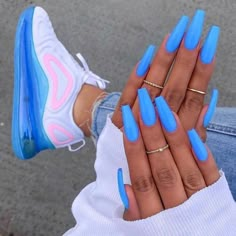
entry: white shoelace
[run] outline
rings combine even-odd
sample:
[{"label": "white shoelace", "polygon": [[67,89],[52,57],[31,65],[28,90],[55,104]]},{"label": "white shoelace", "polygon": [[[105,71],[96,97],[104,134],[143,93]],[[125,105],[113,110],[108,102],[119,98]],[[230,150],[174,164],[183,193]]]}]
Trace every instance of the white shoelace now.
[{"label": "white shoelace", "polygon": [[83,56],[79,53],[76,54],[77,57],[80,61],[81,62],[84,69],[85,75],[84,73],[83,81],[85,82],[89,79],[90,79],[94,80],[97,85],[100,89],[104,89],[106,88],[106,84],[109,84],[110,82],[110,81],[102,79],[102,78],[95,74],[90,70],[88,65],[86,61]]}]

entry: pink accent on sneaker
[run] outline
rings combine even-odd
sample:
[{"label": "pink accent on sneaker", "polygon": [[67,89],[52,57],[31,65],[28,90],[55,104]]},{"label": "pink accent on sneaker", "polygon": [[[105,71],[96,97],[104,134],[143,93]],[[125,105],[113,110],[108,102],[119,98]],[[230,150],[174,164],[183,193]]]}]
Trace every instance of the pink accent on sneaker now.
[{"label": "pink accent on sneaker", "polygon": [[[66,100],[70,94],[73,86],[73,78],[69,71],[65,68],[65,67],[57,58],[52,55],[48,54],[46,54],[43,59],[45,66],[47,70],[50,75],[50,77],[52,80],[53,85],[52,86],[52,94],[51,107],[56,110],[61,107]],[[58,78],[56,73],[51,65],[51,62],[53,62],[61,71],[64,74],[68,81],[68,84],[63,95],[60,99],[57,98],[58,88],[58,82],[59,84]]]},{"label": "pink accent on sneaker", "polygon": [[[50,124],[49,123],[48,128],[49,135],[55,146],[56,145],[60,145],[67,144],[73,141],[74,140],[74,136],[69,132],[62,127],[58,125],[54,124]],[[66,137],[68,138],[64,141],[62,141],[58,140],[57,136],[59,135],[56,135],[55,131],[59,132],[65,137]]]}]

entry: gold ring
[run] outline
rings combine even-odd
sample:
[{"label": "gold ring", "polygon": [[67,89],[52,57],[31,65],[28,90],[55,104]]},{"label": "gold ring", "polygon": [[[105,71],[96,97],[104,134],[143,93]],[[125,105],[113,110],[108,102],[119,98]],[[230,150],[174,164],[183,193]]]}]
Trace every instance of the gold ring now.
[{"label": "gold ring", "polygon": [[206,92],[194,89],[190,88],[187,88],[187,90],[198,93],[204,95],[206,94]]},{"label": "gold ring", "polygon": [[162,152],[168,148],[169,148],[169,147],[168,143],[167,145],[161,148],[159,148],[155,150],[150,151],[146,151],[147,154],[152,154],[158,152]]},{"label": "gold ring", "polygon": [[159,85],[146,80],[144,80],[144,84],[145,83],[156,88],[163,89],[164,87]]}]

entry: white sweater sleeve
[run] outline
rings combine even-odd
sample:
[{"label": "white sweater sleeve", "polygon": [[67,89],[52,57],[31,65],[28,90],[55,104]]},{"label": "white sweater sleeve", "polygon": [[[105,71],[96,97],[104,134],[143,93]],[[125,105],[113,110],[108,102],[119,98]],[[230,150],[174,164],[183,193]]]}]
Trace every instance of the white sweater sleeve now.
[{"label": "white sweater sleeve", "polygon": [[119,236],[123,235],[132,236],[158,235],[171,236],[179,235],[183,236],[198,235],[206,235],[208,236],[223,235],[227,236],[236,235],[236,205],[233,199],[223,172],[221,171],[221,178],[214,184],[196,193],[180,206],[167,210],[146,219],[130,222],[124,221],[122,218],[124,208],[119,196],[117,184],[117,168],[123,168],[124,180],[125,183],[130,183],[127,164],[123,144],[122,133],[114,126],[108,117],[106,125],[98,141],[95,168],[97,176],[96,181],[90,184],[81,191],[74,201],[72,207],[72,211],[77,223],[76,226],[64,234],[64,236]]}]

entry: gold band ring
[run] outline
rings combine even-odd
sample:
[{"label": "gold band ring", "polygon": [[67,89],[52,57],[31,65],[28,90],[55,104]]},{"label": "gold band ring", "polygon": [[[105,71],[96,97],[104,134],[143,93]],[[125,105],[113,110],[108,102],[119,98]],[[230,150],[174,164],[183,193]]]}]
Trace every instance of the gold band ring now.
[{"label": "gold band ring", "polygon": [[164,87],[159,85],[146,80],[142,81],[147,84],[156,88],[163,89]]},{"label": "gold band ring", "polygon": [[206,94],[206,92],[194,89],[190,88],[187,88],[187,90],[198,93],[204,95]]},{"label": "gold band ring", "polygon": [[161,148],[159,148],[155,150],[150,151],[146,151],[147,154],[151,154],[159,152],[162,152],[168,148],[169,148],[169,147],[168,143],[167,145]]}]

